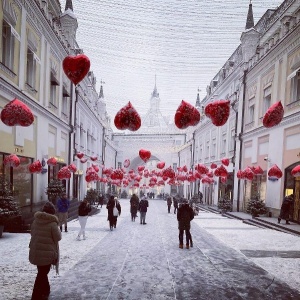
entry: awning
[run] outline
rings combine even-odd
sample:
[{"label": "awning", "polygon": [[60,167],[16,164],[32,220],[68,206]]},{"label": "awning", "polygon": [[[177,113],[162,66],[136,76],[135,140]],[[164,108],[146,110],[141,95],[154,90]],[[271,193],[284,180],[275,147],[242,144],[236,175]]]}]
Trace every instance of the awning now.
[{"label": "awning", "polygon": [[292,72],[292,73],[288,75],[287,80],[289,80],[296,76],[299,71],[300,71],[300,67],[298,68]]}]

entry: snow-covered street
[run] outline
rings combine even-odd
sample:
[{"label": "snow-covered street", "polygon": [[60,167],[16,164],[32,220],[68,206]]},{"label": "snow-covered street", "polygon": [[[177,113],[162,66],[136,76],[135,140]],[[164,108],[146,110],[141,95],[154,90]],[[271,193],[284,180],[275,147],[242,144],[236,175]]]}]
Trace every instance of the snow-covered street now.
[{"label": "snow-covered street", "polygon": [[[262,229],[245,224],[238,220],[229,219],[212,213],[200,212],[192,222],[192,232],[195,247],[188,249],[178,249],[178,233],[176,215],[172,213],[168,214],[166,202],[159,200],[150,200],[145,225],[140,225],[139,219],[132,223],[129,212],[129,200],[121,200],[122,213],[118,220],[117,228],[111,232],[107,220],[107,211],[104,206],[99,214],[89,217],[87,224],[87,240],[75,241],[79,228],[78,219],[68,223],[68,233],[63,232],[63,237],[60,243],[60,276],[55,276],[55,270],[50,270],[49,277],[51,288],[50,299],[212,299],[224,299],[300,299],[299,253],[300,237],[267,229]],[[28,246],[30,238],[29,234],[4,233],[0,241],[0,280],[2,284],[0,299],[30,299],[37,268],[28,262]],[[295,258],[285,258],[279,253],[292,253]]]}]

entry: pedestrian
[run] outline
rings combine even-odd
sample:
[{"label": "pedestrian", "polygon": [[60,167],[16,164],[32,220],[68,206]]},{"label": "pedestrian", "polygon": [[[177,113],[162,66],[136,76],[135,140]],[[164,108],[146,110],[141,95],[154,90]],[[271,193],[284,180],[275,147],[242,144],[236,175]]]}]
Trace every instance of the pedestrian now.
[{"label": "pedestrian", "polygon": [[170,213],[170,211],[172,203],[172,199],[169,195],[167,198],[168,213]]},{"label": "pedestrian", "polygon": [[282,203],[280,213],[278,219],[278,223],[280,223],[281,219],[285,219],[286,220],[286,224],[288,225],[290,224],[289,221],[291,205],[292,205],[294,199],[294,195],[292,194],[290,195],[285,197]]},{"label": "pedestrian", "polygon": [[176,214],[178,207],[178,201],[176,197],[173,197],[173,202],[174,210],[174,214]]},{"label": "pedestrian", "polygon": [[185,230],[186,240],[186,248],[189,249],[189,244],[191,240],[190,229],[190,221],[194,219],[194,214],[193,210],[189,205],[187,200],[183,198],[183,201],[181,205],[178,210],[177,215],[179,234],[179,248],[183,249],[183,238],[184,232]]},{"label": "pedestrian", "polygon": [[137,216],[137,212],[139,205],[139,199],[137,195],[135,194],[133,194],[130,200],[130,204],[131,220],[134,221]]},{"label": "pedestrian", "polygon": [[117,224],[117,219],[121,214],[121,207],[120,203],[117,198],[112,195],[109,200],[106,207],[108,211],[108,219],[111,232],[113,230],[113,226],[115,229]]},{"label": "pedestrian", "polygon": [[48,278],[48,274],[52,264],[58,264],[59,252],[58,242],[61,240],[61,232],[58,227],[59,222],[57,217],[55,215],[55,206],[51,202],[47,202],[43,207],[41,211],[36,212],[34,216],[34,220],[31,226],[31,239],[29,245],[29,259],[30,263],[37,266],[37,274],[34,285],[31,300],[39,300],[48,299],[50,292],[50,286]]},{"label": "pedestrian", "polygon": [[64,224],[65,233],[66,232],[68,232],[67,227],[68,210],[70,206],[70,201],[67,197],[67,193],[63,193],[61,197],[61,198],[58,199],[57,204],[58,216],[60,228],[61,232],[62,230],[62,225]]},{"label": "pedestrian", "polygon": [[140,224],[144,224],[142,225],[148,224],[145,221],[146,217],[147,209],[149,206],[149,204],[147,198],[144,196],[140,202],[139,204],[140,218]]},{"label": "pedestrian", "polygon": [[80,241],[81,237],[80,237],[82,233],[83,236],[83,240],[86,240],[85,229],[88,217],[88,215],[91,211],[91,207],[86,198],[80,203],[80,204],[78,208],[78,218],[80,225],[81,228],[80,229],[77,237],[76,240]]},{"label": "pedestrian", "polygon": [[97,206],[101,205],[100,206],[101,209],[104,203],[104,199],[103,194],[100,194],[98,200],[98,205]]}]

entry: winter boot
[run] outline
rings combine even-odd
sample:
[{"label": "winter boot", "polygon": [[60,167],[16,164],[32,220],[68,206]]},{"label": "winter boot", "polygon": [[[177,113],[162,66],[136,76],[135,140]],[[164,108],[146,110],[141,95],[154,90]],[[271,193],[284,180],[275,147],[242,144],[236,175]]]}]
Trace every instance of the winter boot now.
[{"label": "winter boot", "polygon": [[62,226],[60,226],[60,230],[62,233]]},{"label": "winter boot", "polygon": [[189,244],[186,244],[186,249],[189,249]]},{"label": "winter boot", "polygon": [[183,249],[183,244],[179,244],[179,248],[182,249]]},{"label": "winter boot", "polygon": [[65,228],[65,232],[68,232],[67,227],[66,225]]},{"label": "winter boot", "polygon": [[287,220],[286,219],[286,224],[289,225],[290,225],[289,221]]},{"label": "winter boot", "polygon": [[278,224],[280,224],[281,218],[278,218]]}]

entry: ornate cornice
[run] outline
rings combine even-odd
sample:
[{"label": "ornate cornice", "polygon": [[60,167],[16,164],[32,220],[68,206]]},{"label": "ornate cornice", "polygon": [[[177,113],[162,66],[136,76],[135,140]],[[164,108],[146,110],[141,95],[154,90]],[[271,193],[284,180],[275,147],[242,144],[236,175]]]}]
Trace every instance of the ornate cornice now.
[{"label": "ornate cornice", "polygon": [[53,27],[49,23],[46,17],[42,12],[40,8],[34,0],[14,0],[17,4],[24,6],[25,9],[29,17],[27,17],[27,21],[29,21],[30,25],[34,27],[36,31],[40,36],[44,35],[46,39],[50,44],[51,48],[54,48],[54,51],[62,57],[59,58],[63,59],[66,53],[69,53],[65,47],[62,42],[54,31]]},{"label": "ornate cornice", "polygon": [[[263,126],[258,127],[242,135],[242,139],[244,140],[255,137],[255,136],[259,136],[267,134],[271,133],[270,132],[270,128],[267,128]],[[292,124],[296,125],[300,124],[299,123],[300,112],[295,113],[295,114],[284,117],[280,124],[279,124],[275,127],[285,127]]]},{"label": "ornate cornice", "polygon": [[64,130],[69,131],[71,130],[70,126],[62,121],[60,118],[52,114],[46,109],[38,103],[34,101],[29,97],[17,89],[7,83],[4,79],[0,78],[0,90],[3,92],[8,94],[12,96],[12,98],[17,98],[24,103],[32,110],[35,115],[42,115],[46,117],[49,120],[63,128]]}]

